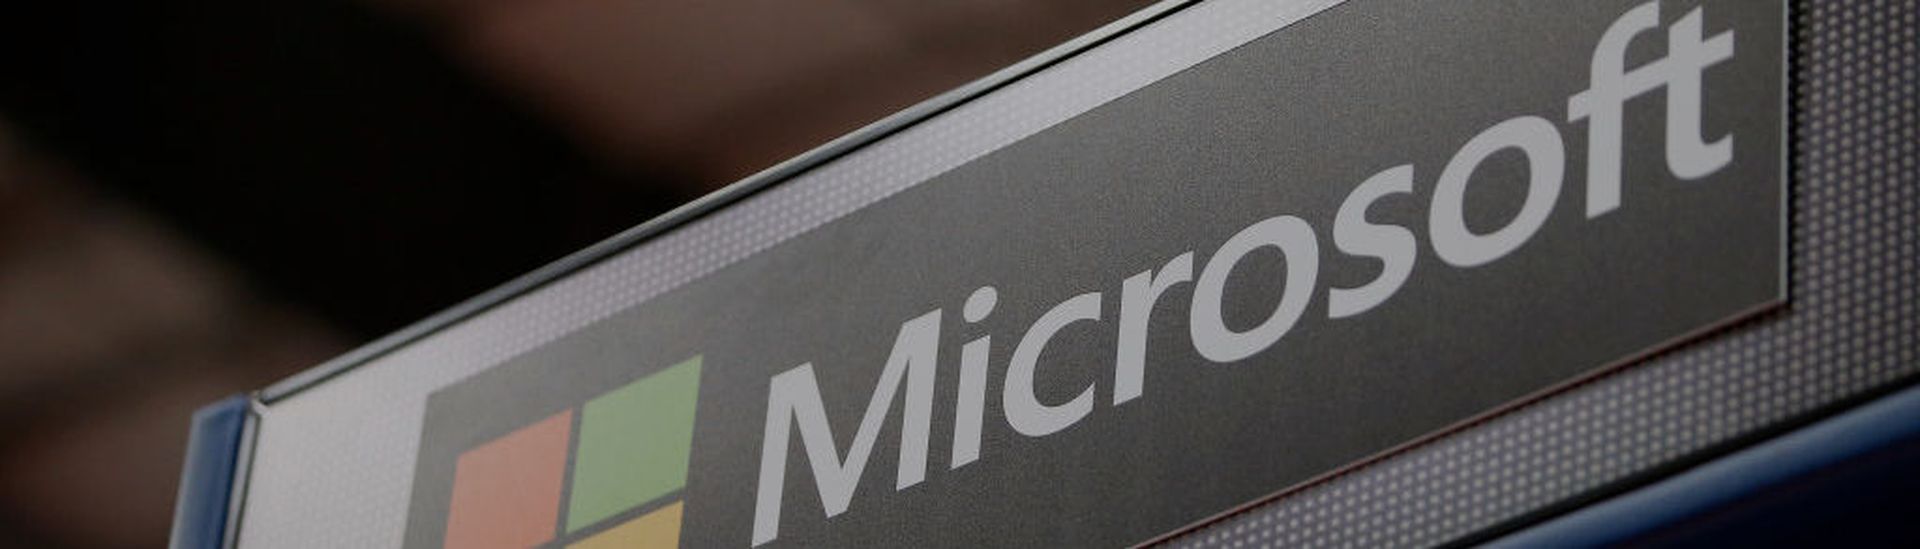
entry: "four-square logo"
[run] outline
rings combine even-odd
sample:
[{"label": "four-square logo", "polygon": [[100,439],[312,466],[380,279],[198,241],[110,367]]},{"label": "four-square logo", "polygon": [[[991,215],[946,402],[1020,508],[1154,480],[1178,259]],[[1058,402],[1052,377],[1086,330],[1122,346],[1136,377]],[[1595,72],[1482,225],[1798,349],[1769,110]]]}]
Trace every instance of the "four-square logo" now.
[{"label": "four-square logo", "polygon": [[698,356],[462,451],[455,461],[443,537],[445,548],[498,548],[559,547],[573,549],[677,547],[683,510],[682,491],[687,478],[701,366]]}]

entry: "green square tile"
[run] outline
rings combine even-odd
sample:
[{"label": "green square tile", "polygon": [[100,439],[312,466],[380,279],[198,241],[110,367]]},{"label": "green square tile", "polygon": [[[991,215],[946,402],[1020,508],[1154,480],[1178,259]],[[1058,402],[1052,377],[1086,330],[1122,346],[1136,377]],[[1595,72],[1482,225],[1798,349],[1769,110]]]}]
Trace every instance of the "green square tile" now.
[{"label": "green square tile", "polygon": [[570,533],[683,488],[687,476],[701,363],[700,356],[641,379],[593,399],[583,406],[565,528]]}]

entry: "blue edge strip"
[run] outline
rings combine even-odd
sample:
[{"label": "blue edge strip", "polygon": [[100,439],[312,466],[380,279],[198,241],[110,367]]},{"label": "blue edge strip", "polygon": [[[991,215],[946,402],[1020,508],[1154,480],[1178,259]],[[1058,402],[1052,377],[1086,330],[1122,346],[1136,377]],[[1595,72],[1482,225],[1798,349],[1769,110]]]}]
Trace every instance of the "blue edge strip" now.
[{"label": "blue edge strip", "polygon": [[1693,468],[1669,478],[1574,511],[1489,542],[1489,547],[1594,547],[1624,545],[1655,538],[1664,530],[1706,518],[1778,487],[1787,486],[1860,457],[1907,444],[1920,437],[1920,387],[1910,387],[1819,422]]},{"label": "blue edge strip", "polygon": [[170,544],[171,549],[218,549],[223,545],[244,430],[249,417],[249,399],[243,395],[235,395],[201,408],[194,414],[177,498]]}]

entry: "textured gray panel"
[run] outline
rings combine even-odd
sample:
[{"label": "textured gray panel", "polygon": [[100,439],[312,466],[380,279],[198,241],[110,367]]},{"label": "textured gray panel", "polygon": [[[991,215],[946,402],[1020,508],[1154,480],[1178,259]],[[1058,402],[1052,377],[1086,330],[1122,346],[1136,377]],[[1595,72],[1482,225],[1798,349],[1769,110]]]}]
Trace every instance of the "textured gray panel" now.
[{"label": "textured gray panel", "polygon": [[1703,457],[1855,399],[1907,383],[1920,368],[1920,298],[1920,183],[1915,86],[1920,77],[1916,30],[1920,4],[1907,0],[1804,0],[1794,3],[1795,95],[1789,306],[1672,351],[1362,467],[1293,491],[1170,540],[1178,547],[1311,546],[1427,546],[1459,541],[1539,516],[1561,506],[1629,486],[1653,473]]}]

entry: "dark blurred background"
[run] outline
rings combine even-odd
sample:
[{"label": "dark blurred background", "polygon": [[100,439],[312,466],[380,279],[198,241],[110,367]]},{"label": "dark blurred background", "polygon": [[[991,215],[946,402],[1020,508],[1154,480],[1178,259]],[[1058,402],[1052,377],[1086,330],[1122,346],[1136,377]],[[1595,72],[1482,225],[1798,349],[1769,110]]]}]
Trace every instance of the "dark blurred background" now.
[{"label": "dark blurred background", "polygon": [[0,545],[31,547],[157,547],[165,545],[189,414],[201,404],[287,376],[807,149],[1138,9],[1148,0],[815,0],[804,2],[664,2],[598,0],[152,0],[126,3],[11,2],[0,8]]}]

